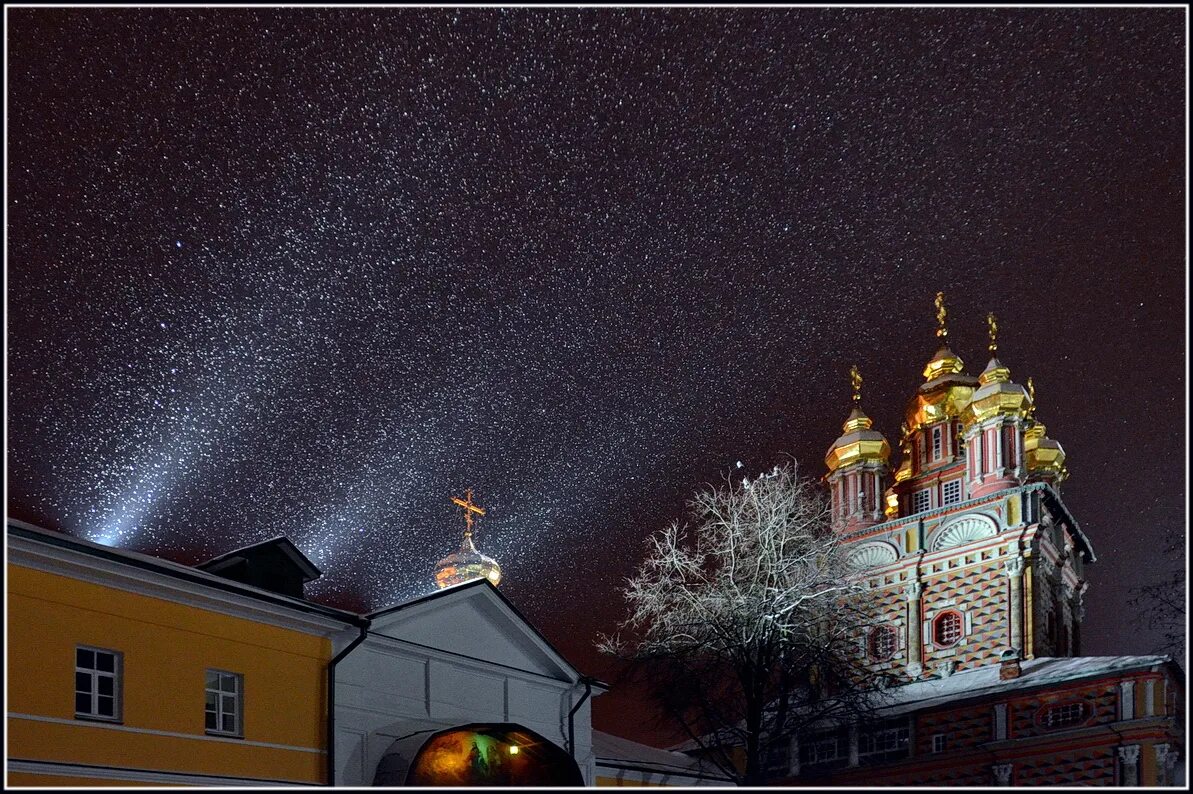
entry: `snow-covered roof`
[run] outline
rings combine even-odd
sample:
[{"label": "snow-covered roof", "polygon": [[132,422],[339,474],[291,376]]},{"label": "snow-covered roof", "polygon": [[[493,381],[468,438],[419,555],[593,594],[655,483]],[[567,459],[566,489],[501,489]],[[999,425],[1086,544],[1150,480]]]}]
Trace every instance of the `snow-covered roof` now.
[{"label": "snow-covered roof", "polygon": [[593,729],[592,733],[593,751],[598,766],[624,766],[657,773],[721,781],[729,783],[729,779],[713,765],[682,753],[653,747]]},{"label": "snow-covered roof", "polygon": [[[874,703],[876,717],[889,717],[973,698],[984,697],[1002,692],[1047,686],[1066,682],[1146,669],[1174,662],[1168,655],[1140,655],[1134,656],[1042,657],[1020,661],[1021,673],[1017,678],[1000,680],[1000,663],[958,672],[946,677],[917,681],[890,687],[877,693]],[[701,747],[695,740],[689,740],[670,748],[676,751],[690,752]],[[823,720],[828,725],[832,720]]]},{"label": "snow-covered roof", "polygon": [[879,706],[879,712],[886,717],[965,698],[979,697],[1005,691],[1037,687],[1157,666],[1172,661],[1170,656],[1142,656],[1052,657],[1040,657],[1020,662],[1021,674],[1016,678],[1000,680],[1000,663],[958,672],[948,677],[913,682],[885,690]]}]

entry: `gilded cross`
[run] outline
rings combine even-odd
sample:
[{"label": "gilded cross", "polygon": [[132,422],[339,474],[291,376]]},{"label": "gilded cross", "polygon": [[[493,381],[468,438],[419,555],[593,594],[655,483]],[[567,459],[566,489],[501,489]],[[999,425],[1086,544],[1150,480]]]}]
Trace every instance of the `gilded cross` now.
[{"label": "gilded cross", "polygon": [[993,357],[997,350],[997,334],[998,328],[995,314],[992,311],[987,317],[990,342],[988,349]]},{"label": "gilded cross", "polygon": [[936,317],[938,324],[936,335],[943,339],[947,339],[947,333],[946,323],[947,311],[944,305],[944,292],[937,292],[934,303],[937,310]]},{"label": "gilded cross", "polygon": [[1028,408],[1028,416],[1034,415],[1035,407],[1035,391],[1033,378],[1030,375],[1027,380],[1027,387],[1030,400],[1030,404]]},{"label": "gilded cross", "polygon": [[472,502],[472,492],[470,488],[466,490],[466,498],[450,497],[453,503],[463,508],[466,522],[466,535],[471,535],[473,522],[473,514],[485,515],[485,510]]},{"label": "gilded cross", "polygon": [[852,365],[850,371],[850,377],[853,393],[853,402],[860,402],[860,391],[863,380],[856,366],[857,365]]}]

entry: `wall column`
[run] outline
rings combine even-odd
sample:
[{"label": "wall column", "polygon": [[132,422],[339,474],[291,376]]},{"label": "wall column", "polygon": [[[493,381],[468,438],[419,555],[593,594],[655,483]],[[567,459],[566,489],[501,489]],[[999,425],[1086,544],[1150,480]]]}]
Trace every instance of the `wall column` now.
[{"label": "wall column", "polygon": [[1024,652],[1022,618],[1022,577],[1024,562],[1020,555],[1007,560],[1004,564],[1004,571],[1009,581],[1008,631],[1009,639],[1009,646],[1017,651],[1022,656]]},{"label": "wall column", "polygon": [[1126,745],[1117,748],[1120,770],[1120,779],[1119,784],[1123,786],[1138,786],[1138,764],[1140,749],[1140,745]]},{"label": "wall column", "polygon": [[908,658],[907,671],[910,677],[914,679],[918,678],[923,671],[922,659],[921,610],[922,585],[918,580],[910,583],[905,587],[904,592],[908,599],[907,608],[907,652]]},{"label": "wall column", "polygon": [[849,743],[848,748],[849,753],[848,758],[848,765],[851,767],[856,767],[860,764],[859,749],[859,740],[860,728],[858,722],[854,722],[849,725],[848,734],[848,739]]}]

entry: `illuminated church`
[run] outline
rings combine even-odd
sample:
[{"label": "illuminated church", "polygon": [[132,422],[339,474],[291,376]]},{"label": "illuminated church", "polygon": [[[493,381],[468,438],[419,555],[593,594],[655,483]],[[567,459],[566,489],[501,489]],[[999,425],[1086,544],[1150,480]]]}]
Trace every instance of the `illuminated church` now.
[{"label": "illuminated church", "polygon": [[943,295],[936,295],[938,349],[923,368],[923,382],[908,402],[898,443],[900,458],[892,473],[891,445],[861,408],[861,374],[852,369],[853,407],[825,458],[833,524],[850,548],[848,562],[866,582],[874,617],[856,646],[870,668],[887,682],[887,703],[870,725],[825,724],[770,749],[768,768],[773,781],[817,785],[1179,785],[1184,781],[1183,680],[1178,666],[1167,656],[1081,657],[1086,567],[1098,560],[1092,545],[1061,497],[1061,485],[1068,475],[1064,450],[1039,420],[1032,380],[1021,386],[997,355],[997,319],[989,314],[989,360],[976,378],[950,346]]}]

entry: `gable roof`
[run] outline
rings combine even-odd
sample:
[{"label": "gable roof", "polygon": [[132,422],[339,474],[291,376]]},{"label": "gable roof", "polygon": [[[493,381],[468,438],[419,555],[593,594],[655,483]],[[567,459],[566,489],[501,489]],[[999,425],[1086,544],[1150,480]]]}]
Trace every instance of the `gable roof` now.
[{"label": "gable roof", "polygon": [[300,573],[304,582],[312,581],[320,577],[323,573],[285,536],[280,535],[270,539],[235,549],[197,564],[193,567],[215,573],[239,561],[255,556],[259,553],[271,548],[276,548]]},{"label": "gable roof", "polygon": [[485,578],[479,578],[448,587],[415,599],[368,613],[365,617],[375,626],[386,618],[400,614],[417,612],[424,608],[429,608],[480,597],[491,603],[514,624],[522,628],[527,636],[552,662],[576,681],[585,681],[593,686],[594,690],[608,691],[608,685],[581,674],[517,608],[513,603]]}]

